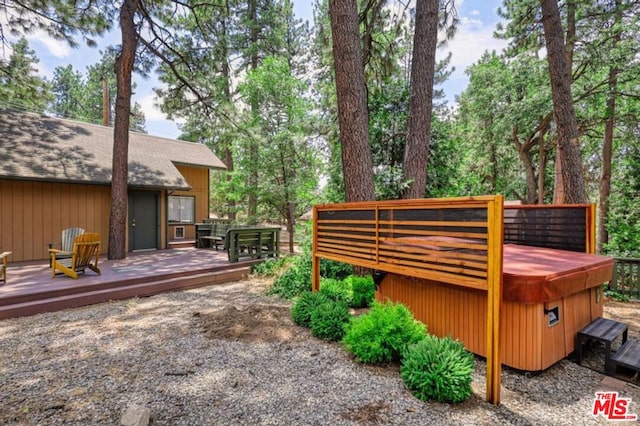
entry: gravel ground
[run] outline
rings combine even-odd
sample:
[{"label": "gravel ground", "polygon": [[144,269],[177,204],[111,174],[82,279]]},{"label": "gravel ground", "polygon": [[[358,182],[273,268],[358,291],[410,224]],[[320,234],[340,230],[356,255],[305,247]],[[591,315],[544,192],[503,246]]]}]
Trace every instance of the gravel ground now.
[{"label": "gravel ground", "polygon": [[[504,368],[501,405],[496,407],[484,402],[485,362],[478,358],[473,384],[474,395],[462,404],[424,403],[414,398],[404,387],[396,366],[374,367],[357,364],[339,345],[316,340],[307,330],[293,325],[288,316],[288,302],[262,295],[268,282],[252,278],[245,281],[139,299],[132,299],[0,322],[0,424],[49,425],[67,424],[90,425],[118,424],[123,410],[132,403],[149,407],[153,425],[280,424],[324,425],[329,424],[394,424],[403,425],[444,424],[540,424],[605,424],[604,418],[591,416],[595,391],[606,389],[620,390],[621,396],[632,398],[629,411],[640,414],[640,392],[637,386],[613,380],[608,386],[602,374],[586,366],[599,363],[587,359],[582,367],[565,359],[537,376]],[[597,347],[586,356],[600,356]]]}]

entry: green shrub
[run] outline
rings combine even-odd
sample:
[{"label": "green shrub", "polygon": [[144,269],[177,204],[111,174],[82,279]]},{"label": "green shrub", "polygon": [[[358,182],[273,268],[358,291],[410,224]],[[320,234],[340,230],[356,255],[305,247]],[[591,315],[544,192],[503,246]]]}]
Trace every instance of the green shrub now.
[{"label": "green shrub", "polygon": [[394,304],[389,301],[385,303],[374,302],[369,312],[353,319],[347,327],[345,336],[342,342],[347,351],[351,352],[358,361],[368,363],[385,363],[400,360],[401,356],[408,345],[418,342],[426,336],[426,327],[414,319],[410,311],[403,304]]},{"label": "green shrub", "polygon": [[325,295],[318,292],[313,293],[309,291],[306,291],[301,294],[292,307],[291,312],[292,320],[298,325],[306,327],[310,327],[311,319],[311,315],[313,311],[317,306],[330,300]]},{"label": "green shrub", "polygon": [[291,299],[298,296],[304,292],[311,290],[311,256],[300,255],[295,257],[288,269],[286,269],[275,279],[273,284],[267,293],[270,295],[277,295],[287,299]]},{"label": "green shrub", "polygon": [[356,308],[361,308],[370,306],[373,302],[375,297],[375,285],[372,276],[363,276],[349,275],[344,281],[349,283],[352,290],[352,298],[351,307]]},{"label": "green shrub", "polygon": [[[303,292],[311,290],[311,282],[312,260],[311,251],[306,251],[299,255],[286,257],[291,260],[286,261],[289,265],[285,270],[279,275],[275,279],[273,284],[267,293],[270,295],[276,295],[287,299],[291,299],[298,296]],[[349,275],[352,271],[351,265],[321,259],[320,268],[322,277],[340,280]],[[264,266],[265,269],[270,266]]]},{"label": "green shrub", "polygon": [[417,398],[424,401],[431,400],[436,400],[440,402],[460,402],[466,400],[472,393],[471,385],[475,362],[473,355],[465,349],[461,343],[448,338],[440,338],[433,336],[428,336],[424,340],[409,346],[403,358],[401,368],[401,376],[405,384]]},{"label": "green shrub", "polygon": [[352,289],[349,283],[335,279],[329,278],[322,278],[320,282],[320,288],[319,292],[325,295],[330,299],[337,301],[342,301],[348,306],[350,305],[353,297]]},{"label": "green shrub", "polygon": [[330,300],[315,307],[311,314],[310,326],[313,335],[324,340],[335,341],[340,341],[343,337],[345,333],[345,326],[351,318],[347,304],[341,301],[336,301]]},{"label": "green shrub", "polygon": [[622,302],[629,302],[631,298],[627,295],[616,290],[611,289],[609,285],[610,284],[605,284],[604,287],[604,295],[610,299],[611,299]]},{"label": "green shrub", "polygon": [[340,262],[325,259],[321,259],[320,264],[320,274],[322,277],[334,279],[339,280],[343,280],[348,276],[353,273],[353,269],[352,265]]},{"label": "green shrub", "polygon": [[290,257],[280,257],[278,258],[269,258],[262,262],[252,266],[252,273],[258,275],[270,277],[276,276],[282,267],[289,261]]}]

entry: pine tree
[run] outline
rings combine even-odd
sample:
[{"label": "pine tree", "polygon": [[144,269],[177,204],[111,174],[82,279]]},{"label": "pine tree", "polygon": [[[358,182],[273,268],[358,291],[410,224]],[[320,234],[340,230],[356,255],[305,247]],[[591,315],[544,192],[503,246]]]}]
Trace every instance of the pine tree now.
[{"label": "pine tree", "polygon": [[28,42],[25,38],[21,38],[11,46],[12,50],[9,60],[5,63],[0,62],[0,98],[6,105],[17,108],[41,113],[45,110],[48,100],[52,97],[50,85],[43,79],[37,75],[36,65],[39,61],[34,52],[29,46]]}]

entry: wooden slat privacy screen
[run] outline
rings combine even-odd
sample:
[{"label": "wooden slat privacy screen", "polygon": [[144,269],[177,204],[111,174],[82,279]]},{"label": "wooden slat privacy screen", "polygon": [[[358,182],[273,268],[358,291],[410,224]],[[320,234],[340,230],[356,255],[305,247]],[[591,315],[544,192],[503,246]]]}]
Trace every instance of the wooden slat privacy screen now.
[{"label": "wooden slat privacy screen", "polygon": [[595,220],[595,204],[578,204],[574,205],[504,205],[504,244],[522,244],[530,246],[540,247],[581,252],[595,253],[595,236],[592,225]]},{"label": "wooden slat privacy screen", "polygon": [[482,196],[475,197],[348,203],[315,206],[313,212],[314,231],[313,238],[313,274],[312,279],[314,292],[319,289],[319,257],[387,272],[434,280],[460,286],[487,291],[487,386],[486,399],[498,405],[500,389],[499,327],[501,295],[503,233],[503,196]]}]

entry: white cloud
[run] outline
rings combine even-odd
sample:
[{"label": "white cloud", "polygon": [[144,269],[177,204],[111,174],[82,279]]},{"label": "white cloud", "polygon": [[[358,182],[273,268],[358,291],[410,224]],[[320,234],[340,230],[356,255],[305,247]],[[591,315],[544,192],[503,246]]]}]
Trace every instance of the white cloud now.
[{"label": "white cloud", "polygon": [[50,81],[52,80],[54,75],[52,70],[46,66],[41,62],[37,62],[39,63],[35,64],[36,72],[41,76],[49,80]]},{"label": "white cloud", "polygon": [[[56,58],[65,58],[71,56],[71,49],[67,43],[63,41],[53,39],[44,31],[39,30],[28,34],[23,34],[29,41],[31,46],[35,42],[41,43],[44,47],[46,51]],[[21,35],[15,36],[10,34],[7,18],[7,17],[4,13],[0,15],[0,25],[5,29],[4,34],[10,42],[14,42],[21,37]],[[41,19],[33,15],[32,15],[32,20]]]},{"label": "white cloud", "polygon": [[460,26],[453,40],[448,41],[447,45],[443,48],[439,49],[437,53],[437,58],[443,58],[450,52],[452,53],[451,66],[455,67],[455,71],[447,82],[442,85],[449,100],[453,100],[454,95],[461,93],[465,88],[468,83],[468,78],[464,75],[464,71],[471,65],[478,61],[485,51],[492,51],[501,52],[507,45],[507,41],[493,38],[494,27],[485,25],[481,20],[465,17],[461,17]]},{"label": "white cloud", "polygon": [[477,26],[477,22],[471,22],[465,23],[464,22],[452,41],[451,39],[440,54],[446,55],[448,51],[452,51],[452,64],[457,70],[462,72],[469,66],[477,61],[485,51],[490,51],[494,50],[498,52],[502,51],[507,45],[506,40],[497,39],[493,38],[493,28],[488,28],[484,26]]},{"label": "white cloud", "polygon": [[162,112],[158,106],[158,101],[156,95],[153,93],[148,93],[148,94],[136,100],[140,104],[143,111],[145,115],[146,121],[162,121],[167,120],[166,115]]},{"label": "white cloud", "polygon": [[71,49],[66,42],[53,39],[41,30],[29,35],[30,44],[32,42],[37,42],[42,43],[48,52],[53,56],[57,58],[65,58],[71,56]]}]

